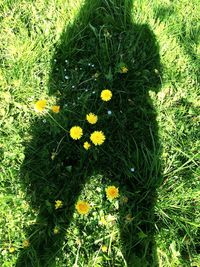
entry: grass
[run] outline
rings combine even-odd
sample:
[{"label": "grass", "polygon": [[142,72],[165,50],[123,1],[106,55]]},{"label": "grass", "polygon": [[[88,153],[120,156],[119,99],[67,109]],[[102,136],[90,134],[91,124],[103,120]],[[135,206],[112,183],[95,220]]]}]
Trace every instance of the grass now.
[{"label": "grass", "polygon": [[[1,152],[0,183],[1,187],[0,198],[0,263],[2,267],[19,266],[90,266],[200,266],[199,247],[199,173],[199,108],[200,104],[198,75],[199,35],[198,11],[199,4],[197,0],[187,1],[120,1],[84,1],[48,1],[39,0],[35,2],[29,1],[6,1],[0,4],[1,38],[0,46],[1,58],[0,83],[1,87],[0,102],[0,148]],[[97,129],[105,132],[106,140],[102,146],[85,151],[82,145],[92,131]],[[45,112],[41,116],[35,113],[33,106],[38,99],[47,99],[49,107],[55,104],[62,106],[59,114]],[[89,214],[85,216],[78,214],[74,207],[78,199],[86,199],[91,206]],[[79,141],[73,141],[68,133],[73,125],[80,125],[84,130],[84,137]],[[105,190],[111,184],[119,188],[120,197],[110,202],[106,197]],[[112,101],[105,103],[100,100],[100,91],[109,87],[113,93]],[[85,115],[93,111],[99,118],[97,125],[91,126],[85,121]],[[124,63],[128,69],[127,74],[119,74],[119,68]],[[63,200],[63,207],[56,210],[54,204],[57,199]],[[26,249],[23,244],[24,240],[29,240],[30,244]],[[102,251],[103,246],[107,246],[107,251]],[[105,225],[101,223],[103,217],[106,221]]]}]

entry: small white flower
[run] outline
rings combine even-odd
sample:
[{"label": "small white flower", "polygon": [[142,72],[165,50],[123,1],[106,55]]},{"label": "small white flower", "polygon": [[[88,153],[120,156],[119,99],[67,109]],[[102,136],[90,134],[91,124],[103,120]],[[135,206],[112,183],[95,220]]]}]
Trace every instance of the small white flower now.
[{"label": "small white flower", "polygon": [[7,252],[5,248],[4,251],[3,249],[1,253],[3,256],[7,254]]},{"label": "small white flower", "polygon": [[65,78],[67,81],[69,78],[69,76],[66,75]]},{"label": "small white flower", "polygon": [[82,70],[81,66],[79,69]]},{"label": "small white flower", "polygon": [[89,91],[87,90],[89,89],[85,89],[85,92]]},{"label": "small white flower", "polygon": [[56,58],[55,60],[54,58],[54,62],[57,62]]},{"label": "small white flower", "polygon": [[79,100],[80,98],[81,97],[76,98]]},{"label": "small white flower", "polygon": [[92,94],[95,94],[95,91],[93,91]]},{"label": "small white flower", "polygon": [[43,123],[46,123],[46,119],[43,119]]},{"label": "small white flower", "polygon": [[68,60],[65,60],[65,63],[68,63]]},{"label": "small white flower", "polygon": [[75,88],[74,84],[73,86],[72,84],[72,88]]},{"label": "small white flower", "polygon": [[111,115],[113,113],[111,112],[113,111],[109,110],[107,111],[108,115]]},{"label": "small white flower", "polygon": [[88,66],[92,65],[90,64],[92,63],[88,63]]},{"label": "small white flower", "polygon": [[133,171],[134,173],[135,169],[133,167],[130,169],[132,173]]},{"label": "small white flower", "polygon": [[108,222],[114,222],[116,219],[116,217],[110,214],[108,214],[106,218]]},{"label": "small white flower", "polygon": [[95,65],[94,64],[90,65],[94,68]]},{"label": "small white flower", "polygon": [[63,70],[66,71],[66,68]]},{"label": "small white flower", "polygon": [[99,187],[97,187],[96,190],[99,194],[101,192],[101,188]]}]

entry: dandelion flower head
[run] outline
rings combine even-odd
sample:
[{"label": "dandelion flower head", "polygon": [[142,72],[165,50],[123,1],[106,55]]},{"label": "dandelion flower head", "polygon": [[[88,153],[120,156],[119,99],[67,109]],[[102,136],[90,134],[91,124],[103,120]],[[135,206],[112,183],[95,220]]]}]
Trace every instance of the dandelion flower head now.
[{"label": "dandelion flower head", "polygon": [[101,249],[102,249],[102,252],[107,252],[108,248],[106,245],[103,245]]},{"label": "dandelion flower head", "polygon": [[84,150],[88,150],[91,146],[91,144],[90,143],[86,141],[85,143],[84,141],[83,147],[86,149]]},{"label": "dandelion flower head", "polygon": [[40,113],[43,112],[46,106],[47,102],[46,100],[39,100],[35,103],[34,107],[35,111]]},{"label": "dandelion flower head", "polygon": [[91,124],[95,124],[96,123],[98,119],[97,115],[93,114],[94,113],[90,113],[86,115],[86,117],[87,121]]},{"label": "dandelion flower head", "polygon": [[26,248],[30,246],[30,243],[28,239],[27,239],[23,241],[22,245],[25,249]]},{"label": "dandelion flower head", "polygon": [[79,200],[76,205],[75,207],[79,214],[85,215],[89,212],[90,208],[90,204],[88,202],[81,200]]},{"label": "dandelion flower head", "polygon": [[105,137],[104,133],[101,131],[94,131],[90,136],[90,140],[91,140],[93,144],[97,146],[98,145],[102,145],[104,142],[106,138]]},{"label": "dandelion flower head", "polygon": [[59,229],[56,225],[53,230],[54,234],[58,234],[59,233]]},{"label": "dandelion flower head", "polygon": [[10,253],[14,253],[15,252],[15,248],[14,247],[10,247],[9,250]]},{"label": "dandelion flower head", "polygon": [[101,225],[105,225],[103,226],[107,225],[107,221],[106,221],[105,217],[101,217],[99,221],[100,226]]},{"label": "dandelion flower head", "polygon": [[102,90],[101,94],[101,98],[103,101],[107,101],[106,102],[111,100],[112,96],[112,92],[108,89],[104,89],[105,90]]},{"label": "dandelion flower head", "polygon": [[121,73],[127,73],[128,72],[128,68],[126,66],[122,66],[120,70]]},{"label": "dandelion flower head", "polygon": [[118,197],[119,195],[119,191],[117,187],[113,186],[109,186],[105,189],[106,193],[107,199],[112,200]]},{"label": "dandelion flower head", "polygon": [[81,127],[77,126],[73,126],[70,130],[70,135],[72,139],[77,140],[81,138],[83,134],[83,131]]},{"label": "dandelion flower head", "polygon": [[64,203],[60,200],[56,200],[55,203],[55,209],[57,209],[62,208],[63,204]]},{"label": "dandelion flower head", "polygon": [[60,106],[52,106],[51,109],[54,113],[59,113],[60,109]]}]

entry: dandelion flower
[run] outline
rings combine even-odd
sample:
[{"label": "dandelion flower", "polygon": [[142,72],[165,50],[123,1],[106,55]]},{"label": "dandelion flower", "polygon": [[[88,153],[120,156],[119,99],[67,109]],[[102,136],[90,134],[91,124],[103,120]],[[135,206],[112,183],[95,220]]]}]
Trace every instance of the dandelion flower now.
[{"label": "dandelion flower", "polygon": [[90,140],[91,140],[93,144],[97,146],[98,145],[102,145],[104,142],[106,138],[105,137],[104,133],[101,131],[94,131],[90,136]]},{"label": "dandelion flower", "polygon": [[34,107],[35,111],[40,113],[43,112],[46,106],[47,101],[45,100],[39,100],[35,103]]},{"label": "dandelion flower", "polygon": [[28,239],[24,240],[22,244],[23,248],[26,248],[30,246],[30,243]]},{"label": "dandelion flower", "polygon": [[106,193],[107,199],[112,200],[118,197],[119,196],[119,192],[118,188],[117,188],[114,186],[109,186],[105,189]]},{"label": "dandelion flower", "polygon": [[127,73],[128,72],[128,68],[126,66],[122,66],[120,70],[121,73]]},{"label": "dandelion flower", "polygon": [[94,113],[90,113],[86,115],[86,117],[87,121],[91,124],[95,124],[96,123],[98,119],[97,115],[93,114]]},{"label": "dandelion flower", "polygon": [[101,217],[99,221],[100,226],[101,225],[105,225],[103,226],[107,225],[107,221],[106,221],[105,217]]},{"label": "dandelion flower", "polygon": [[110,101],[112,97],[112,92],[108,89],[104,89],[106,90],[102,90],[101,95],[101,99],[104,101]]},{"label": "dandelion flower", "polygon": [[59,113],[60,109],[60,106],[52,106],[51,109],[54,113]]},{"label": "dandelion flower", "polygon": [[64,203],[60,200],[56,200],[55,203],[55,209],[57,209],[62,208],[63,204]]},{"label": "dandelion flower", "polygon": [[87,142],[84,142],[83,146],[87,151],[91,146],[91,144],[90,143],[86,141]]},{"label": "dandelion flower", "polygon": [[75,205],[77,211],[79,212],[77,213],[84,215],[88,213],[90,209],[90,204],[88,202],[81,200],[79,200],[76,205],[76,207]]},{"label": "dandelion flower", "polygon": [[81,138],[83,134],[83,131],[81,127],[77,126],[73,126],[70,130],[70,135],[72,139],[77,140]]},{"label": "dandelion flower", "polygon": [[53,230],[54,235],[55,234],[58,234],[59,232],[59,227],[55,226]]},{"label": "dandelion flower", "polygon": [[9,250],[10,253],[14,253],[15,252],[15,248],[14,247],[10,247]]},{"label": "dandelion flower", "polygon": [[102,251],[103,252],[107,252],[108,248],[106,245],[102,245],[102,249],[101,247]]}]

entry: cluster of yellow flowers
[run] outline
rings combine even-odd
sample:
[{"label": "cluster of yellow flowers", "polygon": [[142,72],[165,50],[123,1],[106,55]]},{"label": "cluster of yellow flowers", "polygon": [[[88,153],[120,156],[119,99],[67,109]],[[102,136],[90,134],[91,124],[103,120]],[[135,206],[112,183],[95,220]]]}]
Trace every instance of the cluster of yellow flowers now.
[{"label": "cluster of yellow flowers", "polygon": [[[101,131],[94,131],[90,136],[90,140],[95,146],[102,145],[104,142],[106,138],[103,132]],[[83,129],[79,126],[76,125],[71,128],[69,133],[70,133],[71,138],[75,140],[80,140],[83,135]],[[44,99],[40,100],[39,100],[35,103],[34,108],[36,112],[41,113],[44,111],[47,106],[47,101]],[[112,94],[111,90],[107,89],[105,89],[101,91],[101,95],[100,96],[102,100],[103,101],[107,102],[111,100],[112,96]],[[86,115],[86,119],[88,123],[93,124],[93,125],[97,123],[98,119],[98,116],[95,114],[90,112]],[[60,106],[56,106],[56,105],[51,107],[51,111],[55,113],[59,113],[60,111]],[[82,144],[86,151],[87,150],[91,147],[91,143],[87,141],[86,141]]]},{"label": "cluster of yellow flowers", "polygon": [[[84,215],[88,214],[88,213],[90,210],[90,205],[87,201],[81,200],[79,200],[76,204],[76,206],[75,207],[78,213]],[[104,190],[106,191],[106,195],[107,199],[111,200],[110,201],[114,199],[119,197],[119,189],[117,187],[113,186],[109,186]]]},{"label": "cluster of yellow flowers", "polygon": [[[86,201],[82,200],[78,200],[75,206],[75,207],[79,214],[86,215],[90,210],[90,204]],[[108,186],[105,190],[107,199],[111,201],[114,199],[119,197],[119,189],[117,187],[113,186]],[[56,200],[55,203],[55,209],[59,209],[63,207],[63,202],[60,200]]]},{"label": "cluster of yellow flowers", "polygon": [[[35,103],[34,108],[35,111],[39,113],[42,113],[45,109],[47,106],[47,100],[42,99],[44,100],[39,100]],[[52,112],[57,113],[61,112],[60,111],[60,106],[55,106],[57,105],[51,107]]]},{"label": "cluster of yellow flowers", "polygon": [[[101,131],[94,131],[90,136],[90,140],[95,146],[102,145],[104,142],[106,138],[103,132]],[[83,129],[79,126],[75,125],[77,126],[73,126],[70,130],[70,135],[72,139],[77,140],[81,139],[81,138],[83,135]],[[110,101],[112,97],[112,93],[111,90],[107,89],[105,89],[101,91],[101,95],[100,96],[103,101]],[[96,124],[98,120],[98,116],[97,115],[93,113],[90,113],[86,115],[86,120],[91,124]],[[91,143],[90,143],[87,141],[85,141],[83,145],[83,147],[87,150],[91,147]]]}]

